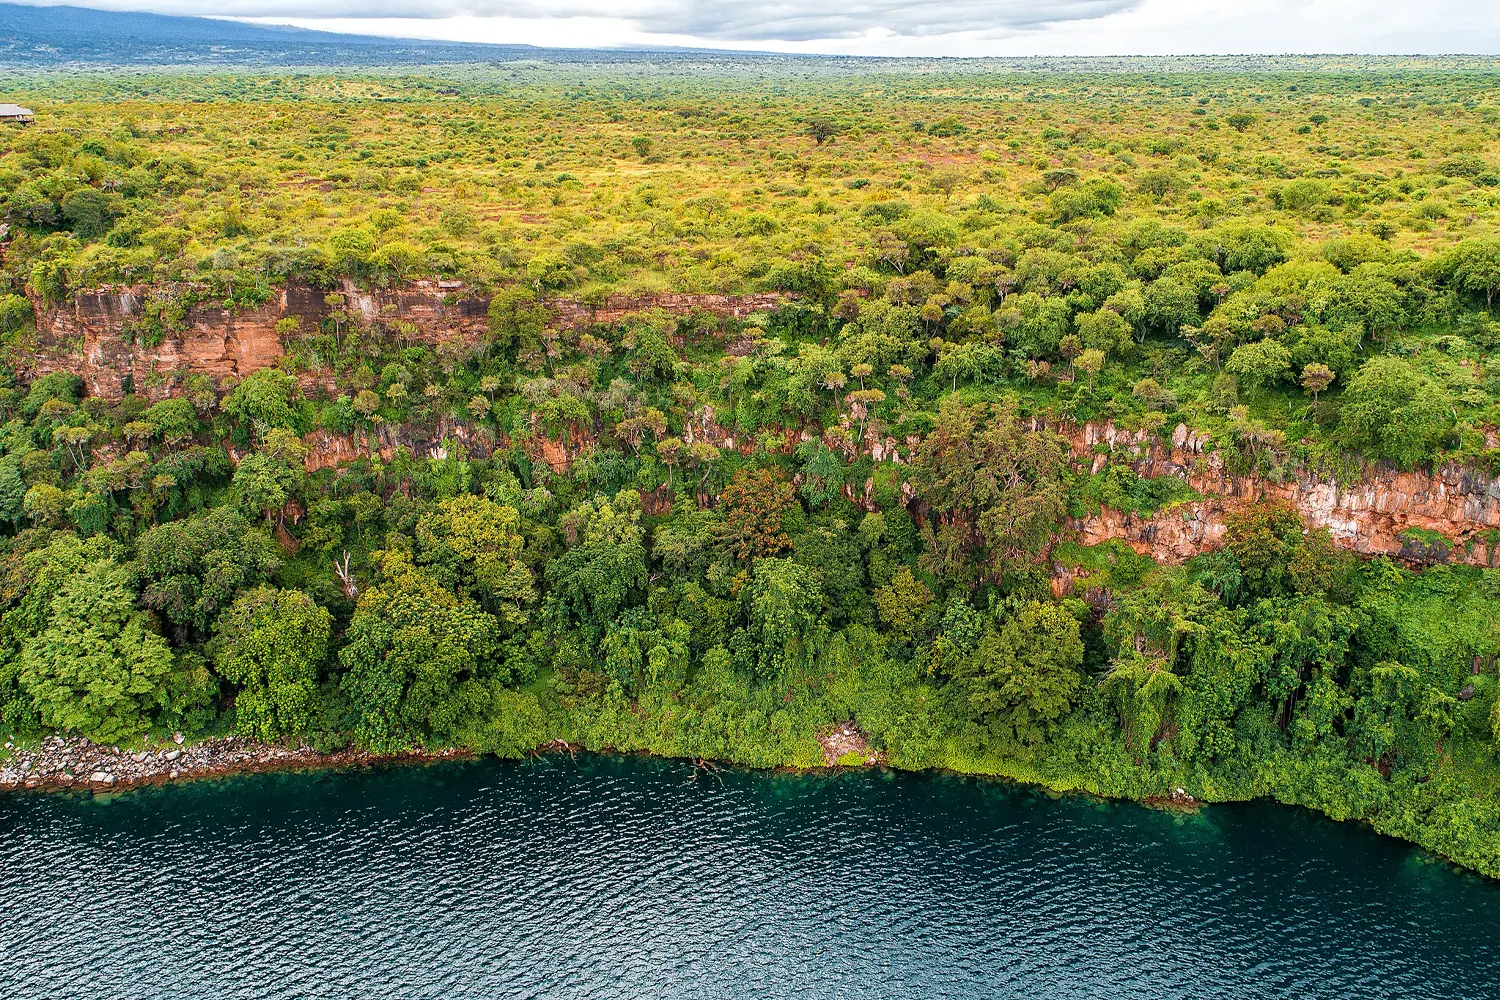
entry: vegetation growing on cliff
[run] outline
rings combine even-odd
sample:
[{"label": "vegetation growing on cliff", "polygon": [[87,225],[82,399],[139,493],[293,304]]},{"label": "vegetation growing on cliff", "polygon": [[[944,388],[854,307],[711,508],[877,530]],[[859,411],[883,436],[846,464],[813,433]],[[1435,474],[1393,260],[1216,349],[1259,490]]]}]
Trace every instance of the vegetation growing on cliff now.
[{"label": "vegetation growing on cliff", "polygon": [[[875,77],[733,89],[713,79],[654,84],[605,75],[567,84],[289,76],[255,102],[236,100],[247,80],[188,76],[74,83],[75,101],[35,101],[43,124],[3,134],[0,182],[8,225],[0,297],[8,369],[0,393],[0,720],[20,736],[51,726],[114,741],[178,729],[386,749],[455,743],[515,755],[552,739],[769,765],[821,761],[816,733],[851,718],[892,765],[953,767],[1123,795],[1275,796],[1374,824],[1500,875],[1499,579],[1494,569],[1361,562],[1275,504],[1236,520],[1224,547],[1178,567],[1068,539],[1068,517],[1104,508],[1146,515],[1191,497],[1181,480],[1142,479],[1123,462],[1082,463],[1053,428],[1100,417],[1150,438],[1191,428],[1230,470],[1282,477],[1299,464],[1492,462],[1497,401],[1496,106],[1486,77],[1395,72],[1357,79],[1335,75]],[[253,307],[290,280],[316,286],[327,310],[313,327],[285,320],[282,363],[218,385],[201,371],[161,372],[117,399],[88,395],[67,371],[32,377],[37,317],[104,282],[140,284],[139,349],[176,339],[196,301]],[[353,311],[344,289],[446,277],[489,299],[486,336],[435,341],[400,314]],[[657,290],[787,292],[793,302],[747,318],[655,312],[561,328],[548,301]],[[309,455],[332,437],[360,456],[333,468]],[[1422,558],[1445,562],[1451,550],[1419,537]]]}]

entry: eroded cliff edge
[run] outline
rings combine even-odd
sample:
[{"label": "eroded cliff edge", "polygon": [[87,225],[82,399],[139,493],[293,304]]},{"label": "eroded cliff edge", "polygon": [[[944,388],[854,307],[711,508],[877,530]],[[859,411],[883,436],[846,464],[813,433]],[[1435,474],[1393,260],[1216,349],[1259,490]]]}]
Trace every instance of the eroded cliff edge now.
[{"label": "eroded cliff edge", "polygon": [[[1069,438],[1079,465],[1097,472],[1106,462],[1127,464],[1141,477],[1176,476],[1201,496],[1144,517],[1105,508],[1074,521],[1079,540],[1090,545],[1117,538],[1160,562],[1175,563],[1220,546],[1231,514],[1271,498],[1290,502],[1312,524],[1328,527],[1336,545],[1367,555],[1389,555],[1411,563],[1456,562],[1487,566],[1500,565],[1500,479],[1457,465],[1431,473],[1372,466],[1354,483],[1301,473],[1279,481],[1230,473],[1208,440],[1180,424],[1169,440],[1105,423],[1055,427]],[[155,399],[174,394],[186,374],[207,373],[220,383],[278,363],[287,351],[277,324],[294,316],[301,330],[318,330],[332,309],[325,290],[290,284],[256,308],[233,310],[216,303],[189,308],[178,329],[153,346],[143,346],[138,333],[149,289],[118,287],[82,292],[63,308],[37,304],[37,341],[22,360],[25,378],[66,370],[82,378],[92,396],[119,397],[128,387]],[[356,324],[404,324],[412,340],[436,346],[455,339],[476,345],[487,333],[489,299],[456,282],[427,281],[375,292],[345,284],[343,309]],[[783,304],[787,297],[773,292],[746,296],[665,293],[639,296],[614,296],[592,304],[563,298],[547,302],[555,329],[576,329],[653,309],[677,316],[700,312],[739,318]],[[385,427],[378,434],[351,438],[320,431],[309,435],[309,469],[336,466],[371,452],[387,454],[403,444],[421,453],[441,446],[439,442],[408,439],[399,428]],[[728,448],[747,448],[751,442],[716,424],[711,408],[695,417],[685,434]],[[533,444],[541,460],[564,467],[588,436],[567,446],[538,435]],[[877,458],[899,456],[903,449],[894,439],[870,438],[860,447]],[[448,426],[444,436],[486,450],[463,426]],[[323,375],[303,373],[304,388],[332,388]]]},{"label": "eroded cliff edge", "polygon": [[[120,286],[78,292],[70,303],[57,307],[33,300],[37,321],[37,341],[26,377],[64,370],[81,376],[91,394],[108,398],[122,396],[126,386],[155,400],[172,394],[185,374],[204,373],[216,378],[241,377],[276,363],[286,352],[277,323],[294,318],[300,330],[317,331],[335,308],[327,301],[328,291],[303,284],[292,284],[272,290],[269,300],[255,308],[231,309],[217,302],[191,306],[175,330],[153,346],[142,346],[138,333],[150,290],[143,286]],[[458,338],[475,345],[486,335],[490,299],[455,281],[422,281],[388,289],[365,290],[347,281],[338,292],[346,299],[340,308],[357,324],[405,325],[413,341],[434,345]],[[678,316],[701,312],[740,318],[782,305],[788,297],[778,293],[743,295],[660,293],[636,296],[614,295],[594,304],[572,299],[547,300],[554,327],[561,329],[616,322],[628,314],[659,310]]]},{"label": "eroded cliff edge", "polygon": [[1205,438],[1178,424],[1169,443],[1107,424],[1087,424],[1069,433],[1075,454],[1096,472],[1107,461],[1126,462],[1141,477],[1178,476],[1202,496],[1143,517],[1106,509],[1076,521],[1080,541],[1090,545],[1117,538],[1160,562],[1175,563],[1221,546],[1230,514],[1269,500],[1288,501],[1312,524],[1327,527],[1336,545],[1367,556],[1385,555],[1420,564],[1451,562],[1485,566],[1500,565],[1500,480],[1463,466],[1448,465],[1433,473],[1400,471],[1387,466],[1369,466],[1358,481],[1352,483],[1297,473],[1277,483],[1262,477],[1229,475],[1221,456],[1209,449]]}]

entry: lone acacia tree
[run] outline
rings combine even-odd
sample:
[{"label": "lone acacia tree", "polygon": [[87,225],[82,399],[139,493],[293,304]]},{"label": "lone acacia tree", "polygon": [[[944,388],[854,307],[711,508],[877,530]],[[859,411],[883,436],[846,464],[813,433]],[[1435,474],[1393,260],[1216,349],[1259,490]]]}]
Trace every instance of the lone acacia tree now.
[{"label": "lone acacia tree", "polygon": [[826,141],[830,140],[842,133],[843,129],[838,123],[825,117],[813,117],[808,123],[806,134],[815,139],[816,145],[821,145]]}]

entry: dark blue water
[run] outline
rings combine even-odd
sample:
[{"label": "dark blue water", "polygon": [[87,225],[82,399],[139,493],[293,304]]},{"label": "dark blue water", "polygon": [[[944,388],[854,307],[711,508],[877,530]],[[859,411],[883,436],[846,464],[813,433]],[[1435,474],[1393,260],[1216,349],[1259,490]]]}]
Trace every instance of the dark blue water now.
[{"label": "dark blue water", "polygon": [[115,795],[0,795],[0,905],[4,905],[0,997],[760,998],[927,997],[1126,998],[1211,997],[1500,997],[1500,888],[1361,829],[1275,806],[1213,807],[1190,817],[949,777],[860,773],[810,776],[696,772],[684,763],[626,758],[559,758],[532,763],[483,762],[344,773],[265,775]]}]

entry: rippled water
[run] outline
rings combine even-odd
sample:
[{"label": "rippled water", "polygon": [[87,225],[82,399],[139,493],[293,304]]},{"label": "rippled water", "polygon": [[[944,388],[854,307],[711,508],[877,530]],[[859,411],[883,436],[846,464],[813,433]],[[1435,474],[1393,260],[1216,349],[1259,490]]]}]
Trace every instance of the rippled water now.
[{"label": "rippled water", "polygon": [[0,896],[5,912],[0,997],[830,997],[1500,997],[1500,887],[1424,860],[1419,853],[1366,831],[1275,806],[1216,807],[1188,817],[950,777],[862,773],[826,775],[696,774],[688,764],[632,758],[564,757],[529,763],[481,762],[358,772],[265,775],[94,798],[87,795],[0,795]]}]

